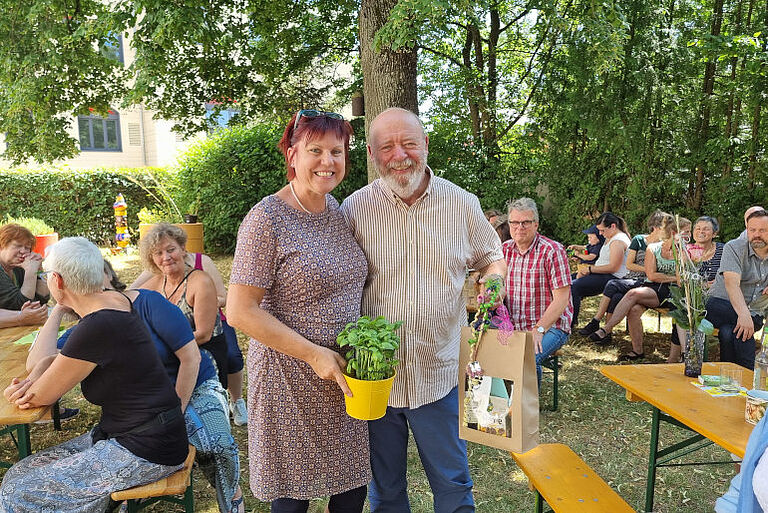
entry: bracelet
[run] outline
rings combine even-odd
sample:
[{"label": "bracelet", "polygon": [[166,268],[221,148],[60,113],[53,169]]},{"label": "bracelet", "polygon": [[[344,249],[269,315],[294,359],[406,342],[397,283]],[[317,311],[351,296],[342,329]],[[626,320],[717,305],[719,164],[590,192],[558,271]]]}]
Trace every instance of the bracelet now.
[{"label": "bracelet", "polygon": [[592,275],[592,265],[588,265],[588,274]]}]

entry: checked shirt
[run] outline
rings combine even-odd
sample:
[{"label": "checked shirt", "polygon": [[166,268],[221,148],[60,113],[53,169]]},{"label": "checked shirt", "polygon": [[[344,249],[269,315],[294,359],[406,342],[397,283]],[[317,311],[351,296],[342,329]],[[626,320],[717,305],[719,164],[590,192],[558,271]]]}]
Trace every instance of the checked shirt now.
[{"label": "checked shirt", "polygon": [[[507,264],[507,302],[514,331],[531,331],[534,325],[543,315],[553,298],[552,290],[571,285],[571,276],[566,253],[562,245],[537,233],[531,245],[525,253],[521,253],[513,240],[505,242],[502,246],[503,255]],[[553,327],[569,333],[573,311],[573,306],[570,300],[568,306]]]}]

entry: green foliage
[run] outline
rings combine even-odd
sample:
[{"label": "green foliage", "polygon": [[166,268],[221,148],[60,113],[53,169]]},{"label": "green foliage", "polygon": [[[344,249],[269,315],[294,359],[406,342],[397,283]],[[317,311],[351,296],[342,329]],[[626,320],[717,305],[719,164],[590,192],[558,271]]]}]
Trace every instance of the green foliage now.
[{"label": "green foliage", "polygon": [[395,353],[401,341],[396,333],[403,321],[389,323],[385,317],[379,316],[373,319],[367,316],[363,316],[357,321],[347,324],[337,337],[337,342],[340,347],[349,347],[345,357],[348,361],[346,372],[350,376],[357,379],[369,381],[387,379],[394,375],[395,368],[399,361],[394,358]]},{"label": "green foliage", "polygon": [[[355,26],[358,4],[351,0],[302,0],[286,3],[257,0],[191,0],[171,3],[157,0],[121,0],[117,2],[81,0],[71,3],[60,0],[0,0],[3,14],[0,24],[0,84],[4,94],[0,98],[0,132],[5,134],[8,147],[5,156],[18,164],[33,159],[43,163],[73,157],[79,152],[77,142],[69,133],[73,116],[92,113],[105,114],[109,110],[142,104],[175,123],[175,129],[187,136],[209,129],[205,105],[214,102],[216,109],[233,108],[239,111],[238,119],[285,119],[300,108],[311,106],[330,110],[346,103],[350,92],[345,74],[338,73],[337,66],[351,64],[356,57]],[[114,57],[120,34],[124,45],[125,65]]]},{"label": "green foliage", "polygon": [[72,116],[91,113],[90,109],[103,114],[118,101],[124,91],[125,74],[120,63],[101,49],[116,43],[116,31],[112,26],[106,3],[96,0],[81,0],[70,6],[60,0],[39,0],[20,2],[13,0],[0,0],[3,15],[0,19],[0,85],[4,93],[0,96],[0,133],[4,133],[7,146],[5,157],[19,163],[31,158],[41,162],[71,157],[78,153],[76,142],[68,133]]},{"label": "green foliage", "polygon": [[[235,127],[217,132],[212,136],[193,145],[179,161],[176,190],[179,207],[184,211],[197,207],[200,218],[205,224],[205,245],[209,248],[227,252],[234,250],[238,228],[242,220],[249,210],[265,196],[276,192],[286,184],[284,159],[277,146],[283,130],[274,125],[261,124],[250,127]],[[365,153],[362,136],[351,152],[352,168],[350,174],[332,194],[341,199],[366,183],[365,166]]]},{"label": "green foliage", "polygon": [[86,237],[99,244],[110,244],[115,234],[113,203],[116,195],[122,192],[128,205],[128,224],[135,241],[138,233],[138,220],[134,214],[142,208],[156,208],[155,201],[146,191],[136,184],[135,180],[147,180],[150,173],[160,181],[169,182],[172,175],[164,169],[125,169],[98,169],[83,171],[57,169],[35,170],[0,170],[0,188],[3,192],[3,200],[0,204],[0,217],[11,216],[15,218],[26,217],[38,218],[55,229],[63,237],[79,235]]},{"label": "green foliage", "polygon": [[263,125],[252,127],[235,127],[217,132],[212,136],[193,145],[179,160],[178,172],[179,192],[178,200],[182,211],[198,201],[198,212],[205,225],[205,247],[228,251],[234,250],[237,231],[243,218],[252,207],[266,195],[274,193],[285,184],[285,171],[283,158],[276,146],[281,134],[276,128]]},{"label": "green foliage", "polygon": [[4,220],[3,218],[2,224],[17,224],[26,228],[32,232],[32,234],[36,236],[41,235],[51,234],[56,231],[44,221],[40,219],[31,217],[23,217],[15,218],[7,214]]}]

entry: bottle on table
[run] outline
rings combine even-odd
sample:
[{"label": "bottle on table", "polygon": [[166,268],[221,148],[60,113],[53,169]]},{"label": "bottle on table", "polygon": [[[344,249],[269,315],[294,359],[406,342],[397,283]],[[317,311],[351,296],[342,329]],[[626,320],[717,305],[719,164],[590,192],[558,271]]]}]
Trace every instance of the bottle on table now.
[{"label": "bottle on table", "polygon": [[766,336],[768,333],[768,322],[763,330],[760,352],[755,356],[753,389],[758,390],[768,390],[768,337]]}]

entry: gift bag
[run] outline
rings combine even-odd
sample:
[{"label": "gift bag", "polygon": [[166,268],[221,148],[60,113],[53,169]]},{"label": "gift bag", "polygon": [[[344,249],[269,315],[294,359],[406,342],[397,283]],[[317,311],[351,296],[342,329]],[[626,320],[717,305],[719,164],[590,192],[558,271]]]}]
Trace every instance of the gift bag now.
[{"label": "gift bag", "polygon": [[467,375],[467,367],[470,362],[471,350],[467,342],[473,336],[470,327],[463,327],[459,363],[459,434],[462,439],[508,451],[523,453],[537,446],[539,442],[539,399],[532,334],[528,332],[516,332],[509,334],[506,346],[498,342],[498,330],[490,329],[482,336],[476,359],[482,369],[483,377],[475,378]]}]

